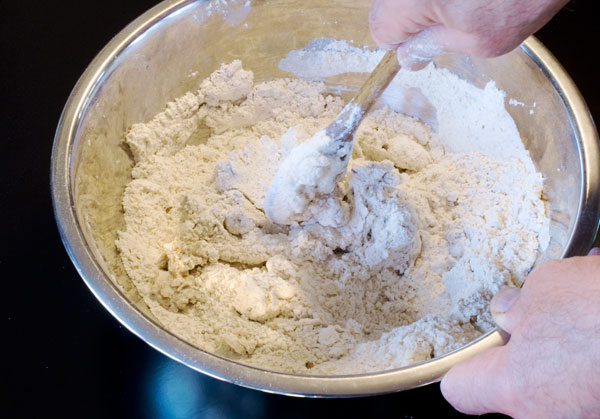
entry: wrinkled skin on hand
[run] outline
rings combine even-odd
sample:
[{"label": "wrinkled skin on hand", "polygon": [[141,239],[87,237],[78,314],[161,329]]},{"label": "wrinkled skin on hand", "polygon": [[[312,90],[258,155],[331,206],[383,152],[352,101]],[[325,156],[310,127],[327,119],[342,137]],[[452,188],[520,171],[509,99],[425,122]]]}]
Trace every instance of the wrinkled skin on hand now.
[{"label": "wrinkled skin on hand", "polygon": [[399,64],[414,70],[423,67],[440,52],[450,52],[483,57],[495,57],[508,52],[516,47],[527,37],[539,29],[569,1],[566,0],[372,0],[369,20],[372,37],[380,47],[387,49],[398,48]]},{"label": "wrinkled skin on hand", "polygon": [[491,305],[492,313],[499,326],[511,335],[507,345],[490,349],[453,367],[442,380],[441,389],[444,396],[454,407],[464,413],[477,414],[496,412],[524,418],[583,418],[600,417],[600,254],[597,249],[587,256],[543,263],[531,272],[522,289],[510,288],[500,291],[494,298]]}]

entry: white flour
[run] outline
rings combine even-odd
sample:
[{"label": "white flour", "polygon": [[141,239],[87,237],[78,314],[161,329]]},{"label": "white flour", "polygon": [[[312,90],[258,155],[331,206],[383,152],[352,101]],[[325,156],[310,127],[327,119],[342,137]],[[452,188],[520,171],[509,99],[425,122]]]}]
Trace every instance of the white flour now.
[{"label": "white flour", "polygon": [[[198,89],[175,101],[149,123],[133,125],[126,138],[136,160],[132,181],[127,187],[123,201],[126,225],[117,242],[127,272],[154,314],[169,330],[204,350],[268,369],[309,374],[348,374],[386,370],[438,356],[466,344],[492,326],[487,303],[500,286],[522,280],[534,262],[548,226],[541,197],[542,181],[522,146],[516,128],[498,131],[473,130],[473,137],[448,140],[442,132],[444,112],[436,109],[441,134],[435,134],[419,121],[383,108],[368,114],[358,130],[347,176],[299,223],[276,225],[265,216],[263,202],[268,188],[283,158],[296,146],[326,126],[344,106],[340,99],[326,94],[324,83],[290,79],[253,84],[253,75],[235,61],[212,74]],[[473,100],[457,110],[456,121],[470,124],[469,115],[479,116],[491,101],[498,126],[514,127],[499,98],[503,94],[492,86],[483,90],[474,89],[448,73],[430,68],[411,79],[414,85],[432,83],[440,102],[453,100],[456,93]],[[186,144],[200,132],[211,132],[206,144]],[[505,153],[488,152],[500,134]],[[450,133],[462,132],[455,126]]]}]

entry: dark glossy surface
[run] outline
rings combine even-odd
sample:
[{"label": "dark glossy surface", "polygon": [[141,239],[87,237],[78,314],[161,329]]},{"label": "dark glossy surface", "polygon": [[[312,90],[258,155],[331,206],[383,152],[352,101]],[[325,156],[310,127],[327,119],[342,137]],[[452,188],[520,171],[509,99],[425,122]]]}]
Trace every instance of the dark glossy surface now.
[{"label": "dark glossy surface", "polygon": [[[78,276],[60,241],[52,212],[49,189],[49,161],[54,133],[62,108],[78,77],[100,49],[123,27],[158,2],[150,0],[106,0],[31,2],[0,0],[0,44],[3,144],[1,159],[0,215],[3,223],[0,244],[0,275],[2,286],[3,344],[9,350],[4,362],[2,377],[8,387],[2,408],[5,417],[113,417],[183,418],[188,417],[223,418],[302,417],[378,417],[383,416],[425,418],[435,413],[442,417],[459,416],[443,399],[436,385],[390,395],[360,399],[332,400],[295,399],[248,390],[203,376],[163,356],[122,327],[98,302]],[[592,0],[580,0],[568,6],[537,35],[557,57],[581,90],[596,120],[600,119],[600,92],[593,52],[599,50],[600,35]]]}]

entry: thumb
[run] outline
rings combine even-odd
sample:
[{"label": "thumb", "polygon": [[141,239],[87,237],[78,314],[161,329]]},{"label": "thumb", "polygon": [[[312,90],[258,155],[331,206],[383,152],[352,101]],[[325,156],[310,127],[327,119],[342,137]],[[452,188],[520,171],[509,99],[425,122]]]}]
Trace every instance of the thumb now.
[{"label": "thumb", "polygon": [[480,47],[478,39],[471,34],[443,26],[439,25],[430,26],[413,35],[404,42],[398,45],[397,51],[399,63],[403,67],[414,71],[423,68],[438,55],[445,53],[451,53],[472,54],[481,55]]},{"label": "thumb", "polygon": [[469,414],[482,414],[496,412],[506,413],[507,405],[503,402],[509,399],[511,388],[509,378],[506,372],[505,347],[496,347],[487,350],[470,359],[455,365],[443,378],[441,382],[441,391],[444,397],[453,407],[461,412]]},{"label": "thumb", "polygon": [[508,287],[500,290],[492,299],[490,305],[490,310],[494,320],[500,328],[511,335],[517,325],[520,321],[522,316],[522,308],[520,301],[521,289],[516,287]]},{"label": "thumb", "polygon": [[596,256],[600,255],[600,248],[596,247],[594,248],[593,248],[589,251],[588,256]]},{"label": "thumb", "polygon": [[408,69],[415,71],[423,68],[438,55],[444,52],[442,34],[445,29],[441,26],[438,25],[426,28],[409,38],[398,46],[397,50],[398,60],[402,67]]}]

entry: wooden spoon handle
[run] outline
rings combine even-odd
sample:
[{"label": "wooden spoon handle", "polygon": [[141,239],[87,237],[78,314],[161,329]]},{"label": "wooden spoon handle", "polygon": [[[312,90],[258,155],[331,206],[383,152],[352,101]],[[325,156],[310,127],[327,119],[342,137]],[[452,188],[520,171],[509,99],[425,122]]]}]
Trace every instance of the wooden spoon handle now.
[{"label": "wooden spoon handle", "polygon": [[[353,141],[354,133],[366,113],[382,92],[396,75],[400,69],[400,65],[397,60],[396,51],[388,51],[383,57],[377,66],[359,90],[356,96],[349,102],[335,119],[327,126],[326,131],[328,137],[332,139],[332,143],[338,143],[340,147],[345,142]],[[337,150],[338,146],[333,148]]]},{"label": "wooden spoon handle", "polygon": [[352,102],[360,106],[364,110],[365,114],[371,106],[393,79],[400,69],[400,65],[397,58],[396,51],[391,50],[386,53],[377,66],[355,96]]}]

